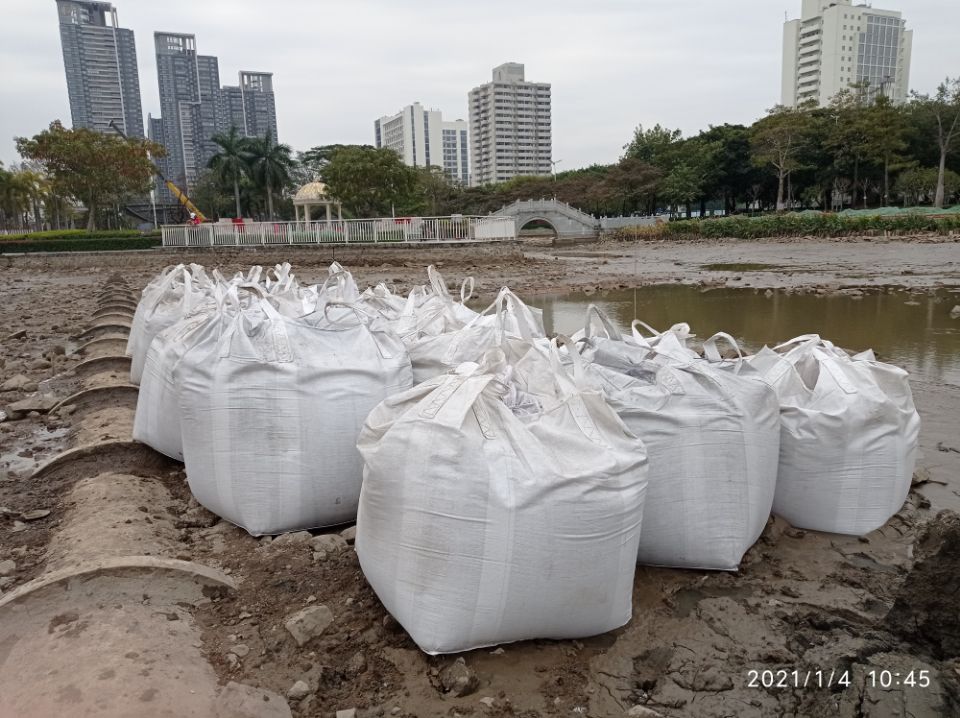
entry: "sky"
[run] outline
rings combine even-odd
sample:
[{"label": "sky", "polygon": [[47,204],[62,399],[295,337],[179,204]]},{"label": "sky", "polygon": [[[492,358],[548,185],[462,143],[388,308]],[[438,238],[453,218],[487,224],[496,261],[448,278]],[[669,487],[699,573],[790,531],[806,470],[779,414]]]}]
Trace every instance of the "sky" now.
[{"label": "sky", "polygon": [[[218,56],[222,84],[237,84],[238,70],[273,71],[280,140],[301,151],[313,146],[338,143],[373,144],[373,121],[416,101],[443,111],[445,119],[467,119],[468,90],[489,81],[493,67],[507,61],[524,63],[528,80],[553,83],[553,152],[558,171],[617,161],[637,124],[678,127],[686,136],[721,123],[751,123],[780,100],[782,21],[799,16],[801,0],[367,0],[114,0],[121,26],[135,31],[144,115],[160,113],[152,33],[156,30],[195,33],[199,53]],[[36,134],[55,119],[71,124],[55,0],[2,0],[4,19],[0,27],[0,160],[8,165],[18,160],[12,137]],[[901,10],[914,33],[911,88],[928,93],[947,75],[960,75],[960,44],[956,39],[960,6],[955,0],[884,0],[875,6]]]}]

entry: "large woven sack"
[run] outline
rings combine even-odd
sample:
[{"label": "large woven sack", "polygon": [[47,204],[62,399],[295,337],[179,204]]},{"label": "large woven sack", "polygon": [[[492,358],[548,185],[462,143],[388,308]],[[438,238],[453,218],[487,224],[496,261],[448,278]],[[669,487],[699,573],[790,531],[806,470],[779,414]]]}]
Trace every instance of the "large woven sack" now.
[{"label": "large woven sack", "polygon": [[411,386],[410,361],[400,340],[348,307],[328,304],[320,315],[298,320],[280,315],[269,301],[261,301],[227,321],[220,336],[212,332],[183,356],[174,374],[179,390],[184,457],[189,485],[196,499],[209,510],[259,536],[354,521],[362,478],[362,461],[355,445],[366,415],[384,399]]},{"label": "large woven sack", "polygon": [[186,268],[184,264],[172,265],[166,267],[149,281],[142,291],[132,321],[125,354],[129,356],[133,355],[134,349],[143,343],[144,325],[148,306],[152,307],[156,300],[158,293],[163,291],[174,279],[173,275],[181,272]]},{"label": "large woven sack", "polygon": [[[582,344],[589,377],[598,383],[611,405],[630,430],[645,442],[649,458],[649,482],[638,554],[640,564],[715,570],[737,570],[743,556],[760,536],[770,515],[776,485],[780,428],[778,399],[772,388],[747,366],[687,358],[668,333],[652,348],[623,338],[616,327],[594,306],[588,311],[599,317],[606,332],[592,335],[589,320]],[[715,346],[716,337],[704,343],[709,348]],[[656,346],[669,352],[665,355],[658,352]]]},{"label": "large woven sack", "polygon": [[450,370],[465,362],[477,362],[488,350],[501,346],[504,335],[529,340],[546,337],[542,322],[542,313],[526,305],[505,286],[490,306],[461,328],[437,334],[422,334],[404,339],[410,353],[413,368],[414,384],[419,383]]},{"label": "large woven sack", "polygon": [[131,367],[130,376],[132,384],[139,384],[149,348],[155,336],[187,315],[207,297],[212,288],[212,284],[202,268],[198,264],[169,273],[149,298],[145,294],[141,301],[144,305],[144,310],[138,323],[132,327],[127,350],[131,357]]},{"label": "large woven sack", "polygon": [[916,458],[920,423],[905,370],[876,361],[872,351],[852,356],[816,335],[804,335],[775,348],[762,350],[749,360],[777,390],[781,406],[781,445],[778,485],[772,510],[798,528],[862,536],[883,526],[901,508],[909,492]]},{"label": "large woven sack", "polygon": [[[631,616],[632,583],[646,487],[646,459],[643,444],[627,431],[599,393],[587,390],[533,349],[518,364],[506,365],[502,350],[488,352],[481,365],[469,363],[387,400],[370,413],[358,443],[366,465],[357,526],[356,548],[363,572],[385,606],[422,650],[430,654],[458,652],[490,645],[535,638],[578,638],[606,632],[627,623]],[[528,395],[511,379],[533,372],[553,378],[551,394]]]}]

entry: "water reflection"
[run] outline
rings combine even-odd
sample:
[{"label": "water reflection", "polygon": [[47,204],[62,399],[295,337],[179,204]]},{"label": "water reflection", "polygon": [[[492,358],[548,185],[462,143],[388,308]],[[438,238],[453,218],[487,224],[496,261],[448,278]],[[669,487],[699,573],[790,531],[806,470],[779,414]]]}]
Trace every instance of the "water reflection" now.
[{"label": "water reflection", "polygon": [[960,294],[944,290],[934,295],[915,295],[902,292],[865,295],[861,297],[802,295],[775,292],[770,296],[756,290],[718,289],[704,292],[694,286],[668,285],[586,295],[582,294],[530,297],[529,303],[543,309],[547,331],[570,333],[583,326],[586,306],[596,303],[623,327],[628,327],[633,318],[640,318],[659,330],[680,321],[688,322],[701,339],[719,331],[731,333],[752,347],[777,343],[805,333],[817,333],[848,349],[863,350],[872,347],[883,360],[899,365],[924,378],[960,385],[960,319],[950,318],[950,310],[960,303]]}]

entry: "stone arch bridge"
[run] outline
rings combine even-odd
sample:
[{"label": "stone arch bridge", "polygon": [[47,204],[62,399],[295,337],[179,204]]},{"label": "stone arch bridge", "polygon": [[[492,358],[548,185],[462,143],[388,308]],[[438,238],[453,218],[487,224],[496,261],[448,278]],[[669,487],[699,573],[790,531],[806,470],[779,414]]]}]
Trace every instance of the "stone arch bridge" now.
[{"label": "stone arch bridge", "polygon": [[539,200],[518,200],[494,213],[493,216],[510,217],[515,218],[517,231],[533,220],[540,220],[549,224],[555,231],[558,238],[597,238],[601,228],[600,221],[593,217],[566,203],[553,199],[543,199]]}]

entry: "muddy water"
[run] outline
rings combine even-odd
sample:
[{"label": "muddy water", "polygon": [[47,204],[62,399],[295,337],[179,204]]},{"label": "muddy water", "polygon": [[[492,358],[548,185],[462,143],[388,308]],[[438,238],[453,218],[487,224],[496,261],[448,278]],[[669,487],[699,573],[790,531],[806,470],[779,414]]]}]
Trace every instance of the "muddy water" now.
[{"label": "muddy water", "polygon": [[622,328],[628,328],[633,318],[639,318],[659,330],[678,322],[688,322],[701,340],[721,330],[732,334],[751,348],[778,343],[803,334],[818,333],[842,347],[859,351],[872,348],[882,360],[902,366],[915,375],[931,381],[960,385],[960,318],[951,318],[951,309],[960,303],[960,292],[945,290],[929,295],[903,292],[868,294],[862,296],[797,294],[774,291],[769,294],[748,289],[717,289],[706,291],[690,286],[668,285],[597,293],[536,296],[529,297],[529,303],[544,310],[544,322],[548,331],[571,333],[583,327],[586,308],[592,303],[602,307]]}]

